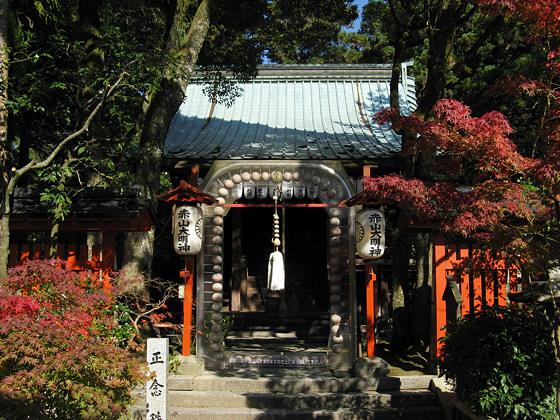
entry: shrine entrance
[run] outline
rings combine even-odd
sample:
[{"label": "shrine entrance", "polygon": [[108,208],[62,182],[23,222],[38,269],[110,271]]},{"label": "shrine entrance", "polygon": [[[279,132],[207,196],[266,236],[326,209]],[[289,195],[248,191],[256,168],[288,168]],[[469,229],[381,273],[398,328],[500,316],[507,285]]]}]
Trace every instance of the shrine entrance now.
[{"label": "shrine entrance", "polygon": [[305,353],[318,359],[325,358],[330,329],[329,312],[329,295],[327,240],[328,217],[325,208],[286,207],[281,204],[278,209],[282,230],[282,244],[280,248],[284,257],[285,289],[281,291],[269,290],[267,282],[269,257],[274,247],[271,241],[271,231],[274,209],[270,207],[254,207],[232,208],[224,221],[224,243],[232,243],[231,248],[224,248],[224,317],[227,321],[228,331],[224,332],[225,349],[234,355],[288,353]]},{"label": "shrine entrance", "polygon": [[[205,357],[207,366],[234,368],[240,365],[324,366],[333,369],[349,369],[355,356],[356,328],[356,303],[354,246],[354,208],[339,207],[340,202],[353,194],[347,175],[339,162],[324,163],[252,161],[248,163],[216,162],[201,184],[201,190],[218,196],[218,205],[204,207],[204,247],[198,258],[197,281],[197,330],[203,333],[197,335],[196,355]],[[279,288],[270,284],[270,262],[273,251],[282,255],[282,280]]]},{"label": "shrine entrance", "polygon": [[[224,305],[232,312],[273,312],[279,304],[280,292],[267,291],[268,260],[274,247],[271,243],[272,230],[273,209],[260,207],[232,208],[224,222],[225,226],[224,243],[231,243],[233,247],[224,249],[225,259]],[[327,242],[326,241],[328,221],[325,209],[317,208],[285,207],[281,204],[278,211],[282,227],[282,239],[281,251],[284,257],[285,281],[284,302],[291,313],[328,311],[329,305]]]}]

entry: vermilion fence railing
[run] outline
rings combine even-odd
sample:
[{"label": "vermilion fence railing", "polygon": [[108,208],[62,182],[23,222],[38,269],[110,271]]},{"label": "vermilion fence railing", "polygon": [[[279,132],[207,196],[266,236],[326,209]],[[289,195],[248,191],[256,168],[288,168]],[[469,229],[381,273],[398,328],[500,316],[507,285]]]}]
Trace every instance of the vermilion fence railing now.
[{"label": "vermilion fence railing", "polygon": [[[103,281],[105,286],[114,267],[114,250],[110,249],[103,252],[101,245],[93,245],[90,252],[87,244],[58,244],[56,248],[56,258],[66,262],[66,268],[76,271],[90,271],[98,274]],[[22,265],[29,260],[46,259],[50,259],[50,245],[35,243],[37,244],[11,244],[8,267],[14,267]]]},{"label": "vermilion fence railing", "polygon": [[[435,278],[434,282],[436,346],[438,356],[442,346],[440,339],[445,336],[444,326],[452,320],[454,310],[450,310],[449,305],[457,305],[457,314],[463,316],[478,310],[484,306],[503,306],[507,304],[507,294],[511,291],[517,291],[522,281],[516,267],[489,253],[483,254],[478,250],[468,246],[445,243],[444,234],[435,234],[434,239],[434,256]],[[448,282],[450,275],[456,283],[455,289],[458,293],[453,294]],[[471,264],[464,264],[470,259]]]}]

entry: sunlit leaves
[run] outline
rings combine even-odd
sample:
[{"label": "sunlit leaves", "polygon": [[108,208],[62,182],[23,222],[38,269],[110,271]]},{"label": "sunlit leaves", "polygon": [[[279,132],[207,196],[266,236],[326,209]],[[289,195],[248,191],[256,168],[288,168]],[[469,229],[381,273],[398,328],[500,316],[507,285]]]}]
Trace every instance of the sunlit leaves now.
[{"label": "sunlit leaves", "polygon": [[139,363],[133,359],[130,353],[120,346],[120,339],[127,337],[114,334],[117,322],[112,311],[115,297],[101,289],[98,279],[86,273],[81,274],[63,269],[60,261],[33,261],[22,267],[12,269],[0,286],[0,414],[9,418],[15,411],[17,418],[84,418],[117,419],[131,402],[130,388],[142,380]]},{"label": "sunlit leaves", "polygon": [[321,2],[294,0],[276,0],[269,3],[269,10],[266,20],[265,32],[263,36],[268,48],[267,55],[272,62],[285,63],[308,63],[312,57],[318,57],[331,46],[332,42],[336,40],[342,27],[350,25],[357,16],[357,10],[350,0],[330,0]]},{"label": "sunlit leaves", "polygon": [[[466,236],[490,231],[507,219],[532,221],[539,217],[548,217],[547,206],[543,204],[537,187],[528,188],[527,180],[520,175],[529,175],[539,163],[519,154],[515,146],[507,137],[513,132],[508,121],[501,113],[491,112],[479,117],[473,117],[469,107],[454,100],[440,100],[432,111],[433,119],[426,121],[415,116],[403,116],[395,109],[387,109],[376,116],[378,123],[390,123],[396,129],[416,136],[405,145],[403,152],[408,154],[427,153],[433,157],[432,175],[438,182],[409,179],[397,175],[366,179],[363,184],[367,195],[373,198],[390,198],[400,201],[403,207],[415,212],[426,220],[436,221],[446,231]],[[510,241],[519,239],[515,236]]]},{"label": "sunlit leaves", "polygon": [[550,338],[551,328],[542,315],[525,309],[519,310],[513,306],[509,308],[497,308],[483,307],[454,324],[447,325],[447,334],[443,341],[442,357],[437,361],[442,374],[454,381],[456,394],[461,398],[465,399],[476,412],[494,418],[520,419],[535,418],[556,418],[555,409],[555,387],[557,382],[553,348]]}]

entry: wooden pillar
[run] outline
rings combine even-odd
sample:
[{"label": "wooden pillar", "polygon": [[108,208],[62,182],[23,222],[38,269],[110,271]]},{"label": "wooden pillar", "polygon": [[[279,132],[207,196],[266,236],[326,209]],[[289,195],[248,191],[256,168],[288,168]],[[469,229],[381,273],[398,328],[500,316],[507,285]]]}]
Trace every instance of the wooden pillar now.
[{"label": "wooden pillar", "polygon": [[366,295],[367,317],[367,357],[374,357],[375,353],[375,304],[375,283],[377,276],[375,270],[375,266],[371,264],[365,264],[366,272]]},{"label": "wooden pillar", "polygon": [[200,171],[199,166],[198,164],[194,164],[191,168],[190,172],[187,177],[187,181],[190,185],[196,187],[194,188],[198,188],[199,184],[199,177]]},{"label": "wooden pillar", "polygon": [[434,309],[435,329],[434,333],[436,352],[434,356],[439,357],[442,346],[440,339],[446,335],[442,328],[446,323],[447,313],[447,307],[444,298],[444,294],[447,284],[446,271],[447,259],[445,239],[443,234],[439,232],[434,234],[434,283]]},{"label": "wooden pillar", "polygon": [[230,311],[235,312],[245,310],[247,303],[246,294],[243,294],[241,289],[243,280],[242,247],[242,226],[241,211],[234,211],[230,213],[232,220],[232,238],[231,243],[232,255],[230,287]]},{"label": "wooden pillar", "polygon": [[181,277],[185,279],[185,289],[183,301],[183,331],[182,354],[184,356],[189,356],[190,354],[191,341],[192,323],[192,310],[193,294],[194,272],[194,258],[189,256],[185,258],[185,270],[180,273]]}]

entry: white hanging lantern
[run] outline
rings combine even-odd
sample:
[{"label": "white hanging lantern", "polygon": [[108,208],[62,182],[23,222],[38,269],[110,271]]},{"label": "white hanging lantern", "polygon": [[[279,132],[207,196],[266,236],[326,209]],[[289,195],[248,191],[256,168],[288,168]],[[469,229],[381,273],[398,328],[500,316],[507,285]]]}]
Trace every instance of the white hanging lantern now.
[{"label": "white hanging lantern", "polygon": [[282,181],[281,185],[282,195],[284,199],[291,199],[294,191],[293,182],[283,181]]},{"label": "white hanging lantern", "polygon": [[242,184],[240,183],[235,184],[235,182],[231,189],[231,194],[233,198],[237,199],[242,197],[243,195],[243,191]]},{"label": "white hanging lantern", "polygon": [[199,253],[202,247],[203,214],[201,208],[193,206],[175,206],[173,214],[173,239],[175,252],[180,255],[195,255]]},{"label": "white hanging lantern", "polygon": [[310,199],[315,199],[318,197],[319,193],[319,189],[318,185],[312,184],[307,186],[307,197]]},{"label": "white hanging lantern", "polygon": [[255,183],[251,181],[247,181],[249,182],[243,182],[243,186],[244,194],[245,198],[249,199],[253,199],[255,196]]},{"label": "white hanging lantern", "polygon": [[269,193],[270,197],[279,197],[280,195],[280,191],[281,191],[278,186],[279,185],[273,185],[269,186]]},{"label": "white hanging lantern", "polygon": [[259,199],[263,199],[267,198],[268,194],[268,187],[266,186],[260,185],[256,187],[256,197]]},{"label": "white hanging lantern", "polygon": [[384,255],[385,249],[385,217],[384,212],[378,209],[363,209],[356,214],[356,247],[358,255],[365,259],[375,259],[380,258]]},{"label": "white hanging lantern", "polygon": [[300,199],[306,198],[305,197],[306,195],[306,191],[305,184],[301,183],[294,183],[294,194],[295,198]]}]

